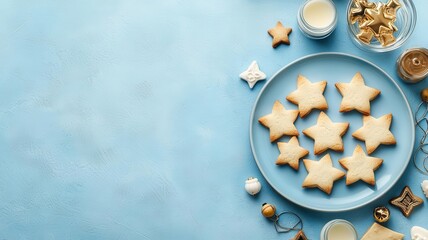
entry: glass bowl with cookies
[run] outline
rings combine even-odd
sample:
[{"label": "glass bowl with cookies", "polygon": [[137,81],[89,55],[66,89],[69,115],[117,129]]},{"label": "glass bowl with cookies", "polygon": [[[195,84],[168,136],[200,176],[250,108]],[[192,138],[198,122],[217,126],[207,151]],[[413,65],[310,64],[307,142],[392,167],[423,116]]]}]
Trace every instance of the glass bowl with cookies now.
[{"label": "glass bowl with cookies", "polygon": [[411,35],[415,27],[417,16],[415,7],[412,0],[350,0],[347,9],[348,33],[354,44],[362,50],[374,52],[386,52],[394,50],[402,46]]}]

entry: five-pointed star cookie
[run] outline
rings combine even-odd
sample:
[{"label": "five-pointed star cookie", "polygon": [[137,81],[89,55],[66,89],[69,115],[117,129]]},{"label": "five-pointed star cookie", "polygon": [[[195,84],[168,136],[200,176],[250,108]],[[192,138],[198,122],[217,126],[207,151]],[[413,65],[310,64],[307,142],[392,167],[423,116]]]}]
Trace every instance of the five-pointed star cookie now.
[{"label": "five-pointed star cookie", "polygon": [[268,30],[268,34],[273,38],[272,43],[272,47],[275,48],[278,46],[282,43],[289,45],[290,45],[290,43],[288,35],[292,32],[292,28],[288,28],[284,27],[282,23],[279,21],[278,21],[275,27]]},{"label": "five-pointed star cookie", "polygon": [[286,110],[284,106],[278,101],[275,101],[272,109],[272,113],[259,118],[259,122],[270,130],[270,141],[272,142],[278,139],[284,135],[296,136],[300,134],[295,126],[294,123],[297,118],[299,110]]},{"label": "five-pointed star cookie", "polygon": [[335,181],[343,177],[345,174],[344,172],[338,169],[333,167],[332,161],[330,156],[331,155],[327,154],[318,161],[316,161],[305,159],[303,161],[306,168],[308,172],[308,174],[304,181],[302,186],[306,188],[312,188],[316,187],[330,195],[332,190],[334,182]]},{"label": "five-pointed star cookie", "polygon": [[375,9],[367,9],[365,10],[367,17],[368,15],[369,20],[364,22],[365,23],[361,24],[360,28],[366,28],[366,27],[370,29],[374,32],[376,36],[379,36],[380,32],[380,27],[383,26],[390,29],[390,30],[397,31],[397,27],[393,24],[393,20],[390,19],[385,17],[384,13],[385,5],[382,3],[378,3]]},{"label": "five-pointed star cookie", "polygon": [[317,155],[322,153],[328,149],[333,149],[331,150],[343,152],[344,148],[342,137],[347,131],[348,127],[349,127],[349,123],[336,123],[332,122],[330,118],[323,112],[321,112],[318,117],[317,124],[307,129],[303,130],[303,133],[311,138],[315,140],[314,149],[314,153]]},{"label": "five-pointed star cookie", "polygon": [[391,200],[390,201],[391,204],[397,207],[399,207],[404,216],[409,217],[415,207],[423,203],[423,199],[419,198],[418,196],[414,195],[410,188],[407,186],[402,190],[401,195]]},{"label": "five-pointed star cookie", "polygon": [[327,102],[323,94],[327,84],[327,81],[322,81],[313,83],[303,76],[299,74],[297,81],[297,89],[288,95],[286,99],[291,102],[298,105],[300,116],[303,118],[309,114],[313,109],[326,110],[328,106]]},{"label": "five-pointed star cookie", "polygon": [[351,111],[355,109],[365,115],[370,115],[370,102],[380,94],[380,90],[366,86],[363,78],[360,72],[357,72],[352,79],[350,83],[336,83],[335,85],[338,90],[343,97],[340,107],[340,112],[347,112]]},{"label": "five-pointed star cookie", "polygon": [[296,170],[300,169],[299,168],[299,160],[308,154],[310,154],[308,150],[300,146],[297,137],[293,136],[289,141],[288,143],[283,142],[279,142],[277,143],[280,154],[277,159],[276,164],[279,165],[284,165],[289,164],[289,166]]},{"label": "five-pointed star cookie", "polygon": [[256,83],[261,80],[265,80],[266,78],[266,74],[261,71],[260,70],[258,65],[256,61],[253,61],[248,68],[248,69],[240,74],[240,78],[246,81],[247,81],[248,84],[250,88],[253,88]]},{"label": "five-pointed star cookie", "polygon": [[382,159],[373,157],[367,156],[366,155],[361,147],[362,146],[357,145],[351,157],[346,157],[339,160],[339,162],[343,168],[347,169],[346,180],[346,185],[349,185],[361,180],[371,185],[375,185],[375,178],[374,171],[378,169],[381,165],[383,161]]},{"label": "five-pointed star cookie", "polygon": [[394,136],[389,129],[392,121],[392,113],[383,116],[379,118],[375,118],[371,116],[363,116],[363,126],[353,133],[352,136],[355,138],[365,142],[366,148],[369,155],[374,152],[380,144],[389,145],[397,144]]}]

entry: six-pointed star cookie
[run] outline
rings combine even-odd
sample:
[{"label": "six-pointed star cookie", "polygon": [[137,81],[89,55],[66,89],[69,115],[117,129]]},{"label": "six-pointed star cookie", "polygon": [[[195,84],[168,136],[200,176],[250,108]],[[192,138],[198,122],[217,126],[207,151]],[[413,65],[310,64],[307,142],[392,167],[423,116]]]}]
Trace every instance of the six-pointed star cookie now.
[{"label": "six-pointed star cookie", "polygon": [[347,169],[346,180],[346,185],[349,185],[358,181],[361,180],[371,185],[375,185],[375,176],[374,171],[378,169],[381,165],[383,161],[382,159],[373,157],[367,156],[366,155],[361,147],[362,146],[357,145],[351,157],[346,157],[339,160],[339,162],[343,168]]},{"label": "six-pointed star cookie", "polygon": [[272,109],[272,113],[259,118],[259,122],[264,126],[270,129],[270,141],[272,142],[278,139],[284,135],[296,136],[300,134],[299,133],[294,124],[294,122],[297,118],[298,114],[298,110],[286,110],[284,106],[278,101],[275,101],[274,105]]},{"label": "six-pointed star cookie", "polygon": [[418,196],[414,195],[410,188],[407,185],[402,191],[400,195],[400,196],[390,200],[390,203],[400,209],[404,216],[409,217],[415,207],[423,203],[423,199],[419,198]]},{"label": "six-pointed star cookie", "polygon": [[288,95],[286,99],[291,102],[298,105],[300,116],[303,118],[309,114],[313,109],[326,110],[328,106],[327,102],[323,94],[327,84],[327,81],[322,81],[314,83],[310,82],[308,79],[301,75],[299,75],[297,81],[297,89]]},{"label": "six-pointed star cookie", "polygon": [[275,48],[281,44],[282,43],[289,45],[290,45],[289,37],[287,36],[293,31],[291,30],[293,29],[284,27],[282,23],[279,21],[278,21],[275,27],[268,30],[268,34],[273,38],[272,43],[272,47]]},{"label": "six-pointed star cookie", "polygon": [[375,118],[371,116],[363,116],[363,126],[356,131],[352,135],[353,137],[360,140],[365,141],[365,143],[368,154],[370,154],[374,152],[380,144],[389,145],[397,144],[394,136],[389,129],[392,121],[392,113],[383,116],[379,118]]},{"label": "six-pointed star cookie", "polygon": [[366,86],[363,77],[358,71],[352,79],[350,83],[336,83],[335,85],[338,90],[343,97],[340,107],[340,112],[347,112],[351,111],[355,109],[365,115],[370,115],[370,101],[377,97],[381,92],[377,89]]},{"label": "six-pointed star cookie", "polygon": [[306,156],[309,152],[308,150],[300,146],[297,137],[293,136],[289,141],[288,143],[283,142],[279,142],[277,143],[280,154],[277,159],[276,164],[279,165],[284,165],[289,164],[293,169],[298,170],[299,168],[299,161],[302,157]]},{"label": "six-pointed star cookie", "polygon": [[261,80],[265,80],[266,78],[266,74],[261,71],[260,70],[258,65],[256,61],[253,61],[248,68],[248,69],[240,74],[240,78],[246,81],[247,81],[248,84],[250,88],[253,88],[256,83]]},{"label": "six-pointed star cookie", "polygon": [[302,186],[306,188],[312,188],[316,187],[330,195],[332,190],[334,182],[335,181],[343,177],[345,174],[344,172],[338,169],[333,167],[332,161],[330,156],[331,155],[327,154],[318,161],[315,161],[307,159],[303,160],[305,166],[308,172],[308,174],[304,181]]},{"label": "six-pointed star cookie", "polygon": [[332,122],[325,112],[321,112],[317,120],[317,124],[307,129],[303,130],[303,133],[313,139],[315,143],[314,146],[314,154],[318,155],[329,149],[342,152],[344,148],[342,137],[346,132],[349,126],[349,123],[336,123]]}]

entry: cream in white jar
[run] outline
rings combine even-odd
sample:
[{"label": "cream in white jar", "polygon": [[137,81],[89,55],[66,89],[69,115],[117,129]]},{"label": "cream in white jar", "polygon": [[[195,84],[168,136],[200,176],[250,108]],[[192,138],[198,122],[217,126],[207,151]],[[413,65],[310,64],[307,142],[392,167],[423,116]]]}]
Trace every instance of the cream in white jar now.
[{"label": "cream in white jar", "polygon": [[336,219],[329,222],[322,228],[320,239],[323,240],[357,240],[358,236],[356,231],[352,224],[349,222],[345,220],[340,219]]},{"label": "cream in white jar", "polygon": [[337,23],[337,13],[336,8],[334,4],[331,0],[306,0],[301,6],[299,10],[298,19],[299,27],[302,32],[307,36],[311,38],[317,39],[321,39],[327,37],[333,32],[336,27]]}]

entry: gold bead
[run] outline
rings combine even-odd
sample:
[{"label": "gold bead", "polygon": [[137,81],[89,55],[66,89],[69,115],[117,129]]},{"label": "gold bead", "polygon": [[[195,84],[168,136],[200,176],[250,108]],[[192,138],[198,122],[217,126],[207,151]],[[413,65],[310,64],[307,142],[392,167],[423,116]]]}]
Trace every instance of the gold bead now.
[{"label": "gold bead", "polygon": [[276,211],[276,207],[274,205],[266,203],[265,203],[263,204],[262,205],[261,212],[264,217],[269,218],[270,218],[274,216]]},{"label": "gold bead", "polygon": [[375,220],[380,223],[386,222],[388,221],[390,217],[390,213],[388,208],[384,207],[376,207],[374,210],[373,215]]},{"label": "gold bead", "polygon": [[428,102],[428,88],[426,88],[422,90],[421,93],[421,97],[422,101],[427,102]]}]

